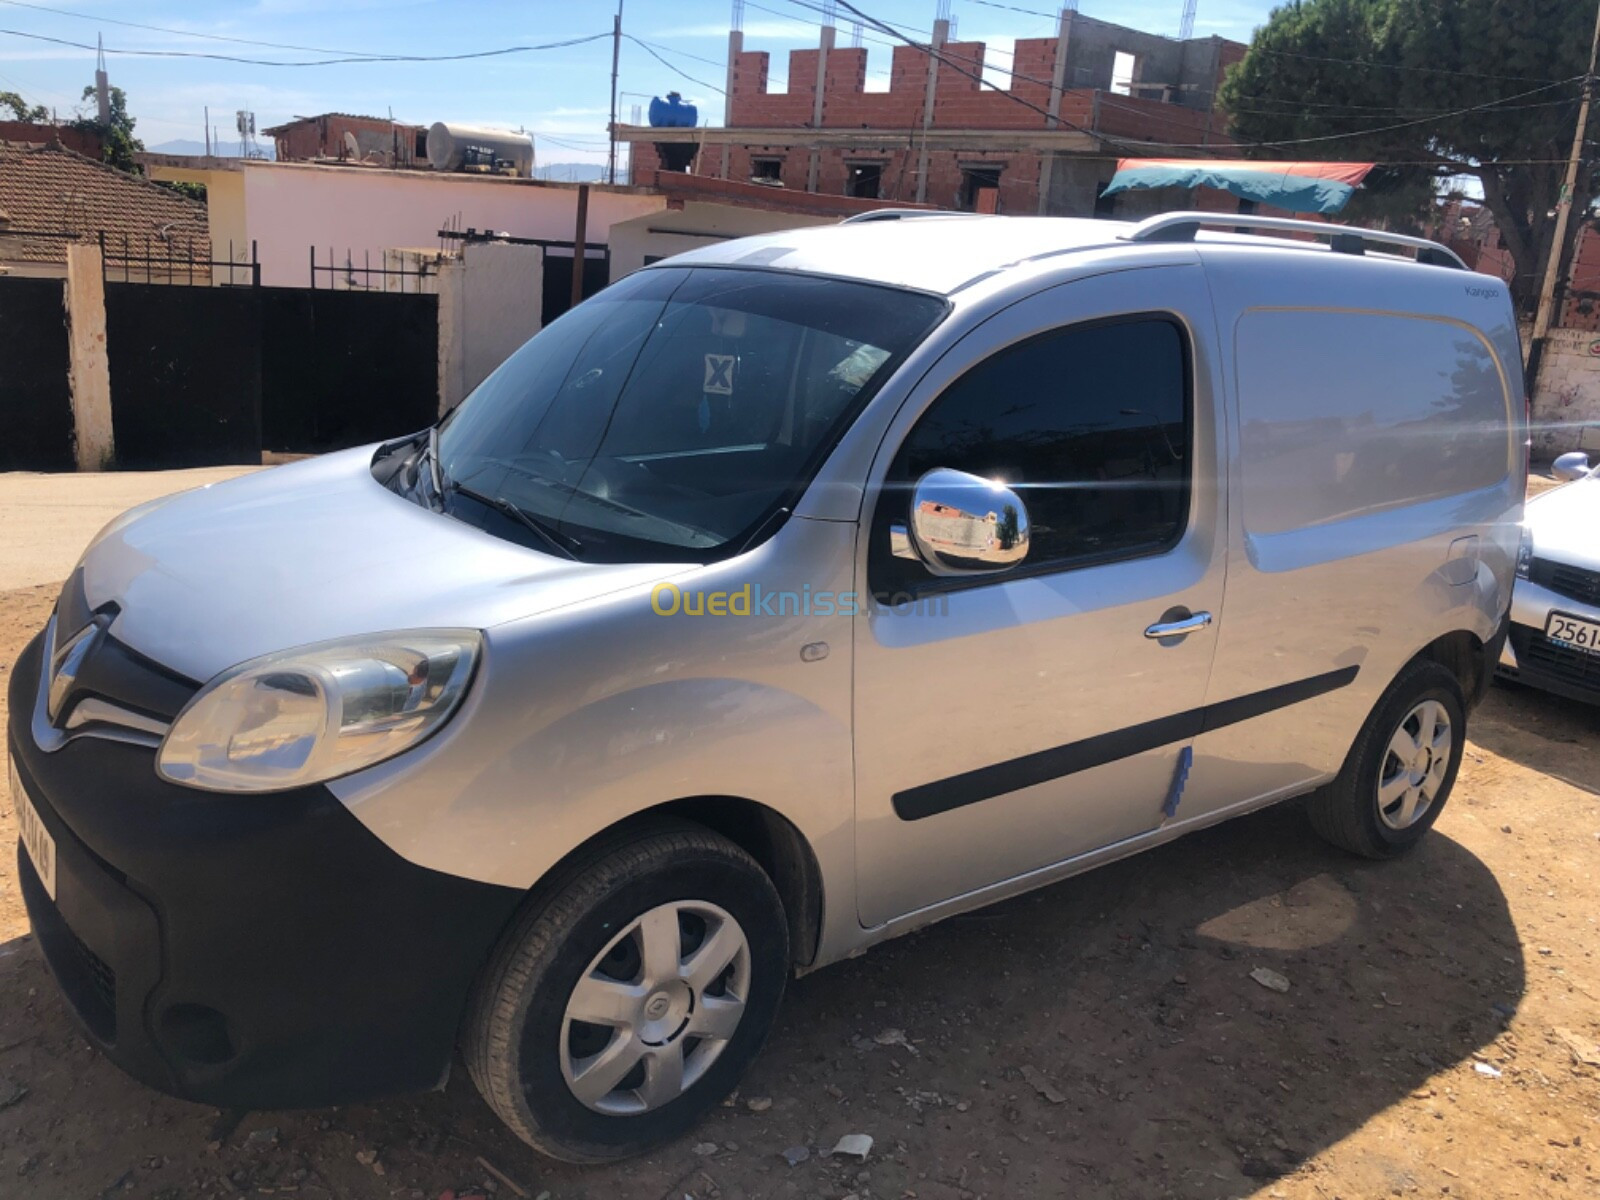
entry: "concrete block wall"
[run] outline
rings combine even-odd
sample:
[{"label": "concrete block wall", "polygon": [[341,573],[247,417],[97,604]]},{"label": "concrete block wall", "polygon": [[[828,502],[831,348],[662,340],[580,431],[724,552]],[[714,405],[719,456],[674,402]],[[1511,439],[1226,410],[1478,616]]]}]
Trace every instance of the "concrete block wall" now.
[{"label": "concrete block wall", "polygon": [[1587,330],[1562,328],[1552,330],[1544,352],[1538,383],[1534,391],[1531,408],[1533,457],[1544,460],[1576,449],[1589,450],[1592,459],[1600,459],[1600,334]]}]

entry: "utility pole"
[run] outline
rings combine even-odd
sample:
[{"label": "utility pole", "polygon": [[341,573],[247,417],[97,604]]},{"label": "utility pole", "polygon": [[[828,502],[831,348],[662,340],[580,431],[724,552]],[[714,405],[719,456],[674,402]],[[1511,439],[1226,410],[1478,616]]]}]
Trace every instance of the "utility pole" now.
[{"label": "utility pole", "polygon": [[616,185],[616,163],[617,137],[616,133],[618,93],[618,76],[622,22],[623,0],[618,0],[618,7],[614,19],[613,44],[613,60],[612,64],[609,141],[607,179],[609,184]]},{"label": "utility pole", "polygon": [[1594,87],[1597,61],[1600,57],[1600,9],[1598,7],[1588,69],[1582,84],[1582,98],[1564,183],[1557,207],[1557,219],[1529,348],[1526,378],[1526,387],[1530,402],[1537,383],[1544,348],[1553,319],[1556,296],[1560,282],[1562,263],[1573,202],[1581,166]]}]

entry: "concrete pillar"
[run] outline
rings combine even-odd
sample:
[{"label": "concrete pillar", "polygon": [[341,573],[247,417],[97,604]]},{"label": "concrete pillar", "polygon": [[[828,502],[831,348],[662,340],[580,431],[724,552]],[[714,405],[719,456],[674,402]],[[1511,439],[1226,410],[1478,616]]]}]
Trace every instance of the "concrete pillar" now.
[{"label": "concrete pillar", "polygon": [[443,264],[438,277],[438,385],[441,416],[461,402],[480,382],[541,328],[543,249],[539,246],[489,242],[464,244],[460,258]]},{"label": "concrete pillar", "polygon": [[[735,85],[735,67],[737,56],[743,51],[743,37],[742,30],[734,29],[729,31],[726,74],[724,128],[732,127]],[[722,148],[720,178],[725,179],[729,177],[731,153],[731,146],[725,143]]]},{"label": "concrete pillar", "polygon": [[928,156],[926,134],[933,121],[939,60],[935,55],[945,47],[949,37],[949,20],[942,19],[934,21],[932,47],[935,53],[928,56],[928,71],[922,125],[923,136],[918,158],[917,181],[915,200],[918,204],[926,202],[927,188]]},{"label": "concrete pillar", "polygon": [[[1070,39],[1070,27],[1073,11],[1064,7],[1058,16],[1058,35],[1047,111],[1048,115],[1046,123],[1048,128],[1058,128],[1060,107],[1064,86]],[[1041,156],[1040,178],[1037,211],[1039,215],[1046,215],[1055,166],[1056,152],[1047,152]]]},{"label": "concrete pillar", "polygon": [[[835,43],[836,31],[833,26],[822,26],[817,66],[812,125],[813,129],[820,129],[823,125],[827,56]],[[813,147],[809,156],[806,191],[817,192],[819,168],[819,151]]]},{"label": "concrete pillar", "polygon": [[67,278],[64,296],[69,333],[69,382],[73,415],[76,465],[81,472],[107,470],[115,460],[107,345],[103,261],[99,247],[91,243],[72,243],[67,246]]}]

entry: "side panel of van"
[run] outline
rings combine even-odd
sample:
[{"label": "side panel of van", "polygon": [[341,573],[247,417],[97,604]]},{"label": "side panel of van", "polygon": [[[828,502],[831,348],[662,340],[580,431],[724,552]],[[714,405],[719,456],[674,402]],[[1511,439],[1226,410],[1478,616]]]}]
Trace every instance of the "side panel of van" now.
[{"label": "side panel of van", "polygon": [[1247,718],[1201,734],[1183,816],[1198,817],[1304,790],[1335,775],[1366,716],[1401,666],[1431,641],[1460,629],[1487,643],[1509,601],[1525,472],[1521,440],[1522,404],[1509,302],[1480,296],[1482,276],[1329,255],[1284,256],[1250,249],[1213,247],[1204,256],[1217,303],[1229,396],[1231,524],[1229,570],[1208,708],[1266,689],[1280,699]]}]

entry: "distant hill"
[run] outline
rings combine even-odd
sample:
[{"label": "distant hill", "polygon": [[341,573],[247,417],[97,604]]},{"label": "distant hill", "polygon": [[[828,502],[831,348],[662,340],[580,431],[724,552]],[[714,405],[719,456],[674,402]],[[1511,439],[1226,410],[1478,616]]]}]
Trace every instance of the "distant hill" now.
[{"label": "distant hill", "polygon": [[[544,180],[583,182],[599,182],[605,178],[606,170],[604,164],[566,162],[547,164],[536,168],[536,178]],[[625,169],[619,164],[619,181],[625,180]]]},{"label": "distant hill", "polygon": [[[206,152],[206,147],[203,141],[191,139],[174,139],[162,143],[146,146],[146,150],[151,153],[181,156],[203,156]],[[237,142],[222,140],[213,147],[214,157],[239,157],[239,148]],[[264,158],[272,160],[275,156],[275,148],[271,139],[263,139],[257,138],[257,146]]]}]

